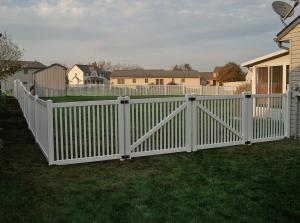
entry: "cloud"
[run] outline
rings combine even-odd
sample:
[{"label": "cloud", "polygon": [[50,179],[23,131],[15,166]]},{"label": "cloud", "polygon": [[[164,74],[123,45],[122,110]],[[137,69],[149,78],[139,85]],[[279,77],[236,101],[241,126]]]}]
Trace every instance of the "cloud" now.
[{"label": "cloud", "polygon": [[197,68],[207,70],[211,69],[216,65],[232,60],[239,62],[252,56],[257,56],[261,53],[267,52],[277,49],[271,39],[282,27],[271,7],[272,0],[225,0],[204,1],[194,0],[75,0],[31,0],[27,1],[9,0],[0,0],[0,26],[15,38],[25,50],[25,57],[29,59],[33,58],[41,60],[46,63],[55,62],[62,62],[70,65],[78,61],[87,62],[100,59],[110,59],[117,63],[130,60],[147,67],[170,67],[173,63],[190,62]]}]

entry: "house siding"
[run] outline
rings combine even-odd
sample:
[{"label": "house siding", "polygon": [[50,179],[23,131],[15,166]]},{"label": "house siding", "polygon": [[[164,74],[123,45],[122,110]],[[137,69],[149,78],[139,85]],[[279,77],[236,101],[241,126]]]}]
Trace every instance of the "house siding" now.
[{"label": "house siding", "polygon": [[[84,84],[84,73],[80,68],[75,65],[68,73],[68,77],[69,85],[73,85]],[[79,80],[79,83],[76,78],[74,79],[73,79],[75,76],[76,73]]]},{"label": "house siding", "polygon": [[58,65],[57,65],[50,67],[39,72],[34,74],[35,88],[35,94],[41,97],[60,96],[65,96],[66,90],[66,69]]},{"label": "house siding", "polygon": [[[286,40],[288,40],[290,44],[290,59],[291,63],[290,80],[291,84],[298,82],[299,84],[300,78],[300,24],[299,24],[285,36],[281,39],[281,41]],[[291,110],[291,135],[294,136],[300,137],[300,101],[299,97],[292,97]]]},{"label": "house siding", "polygon": [[[162,79],[164,80],[164,84],[166,85],[171,83],[173,79],[176,85],[182,85],[196,87],[200,86],[200,78],[190,78],[184,77],[180,78],[163,78],[159,77],[155,78],[151,78],[143,77],[144,78],[138,77],[111,77],[110,83],[114,85],[118,85],[118,79],[122,79],[126,82],[123,84],[128,85],[139,85],[152,84],[156,84],[156,79]],[[145,83],[145,79],[148,79],[148,83]],[[137,80],[136,81],[136,83],[133,82],[133,79]],[[185,79],[184,83],[183,81],[182,83],[182,79]]]},{"label": "house siding", "polygon": [[14,80],[20,80],[28,90],[33,84],[33,78],[32,76],[34,72],[38,70],[39,69],[28,69],[28,72],[26,73],[25,74],[24,69],[21,70],[17,72],[13,75],[6,78],[6,79],[1,81],[1,88],[3,91],[12,92],[13,88],[13,84]]}]

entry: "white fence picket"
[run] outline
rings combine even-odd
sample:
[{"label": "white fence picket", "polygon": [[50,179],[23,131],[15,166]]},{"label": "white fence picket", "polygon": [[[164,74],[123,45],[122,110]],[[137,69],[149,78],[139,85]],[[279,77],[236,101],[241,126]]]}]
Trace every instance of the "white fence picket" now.
[{"label": "white fence picket", "polygon": [[[205,86],[193,87],[181,85],[114,85],[67,85],[66,90],[67,88],[67,95],[70,96],[122,96],[126,95],[128,96],[132,96],[163,95],[183,95],[187,94],[206,95],[231,95],[236,93],[236,87],[216,86]],[[48,96],[54,96],[53,94]]]},{"label": "white fence picket", "polygon": [[[116,159],[127,159],[134,157],[180,152],[189,152],[204,149],[277,140],[289,137],[289,116],[290,94],[251,95],[249,92],[242,95],[203,96],[187,95],[183,97],[179,97],[144,99],[131,99],[127,97],[120,97],[116,100],[106,101],[89,101],[60,103],[46,102],[36,96],[31,95],[21,82],[15,81],[14,95],[17,99],[30,129],[50,165],[55,164],[62,165]],[[162,93],[160,88],[147,89],[147,94],[151,91]],[[174,89],[170,86],[163,89],[164,94]],[[184,87],[180,91],[185,93],[191,90]],[[115,94],[121,94],[120,89],[114,88]],[[132,89],[127,89],[128,94]],[[209,90],[204,88],[200,91]]]}]

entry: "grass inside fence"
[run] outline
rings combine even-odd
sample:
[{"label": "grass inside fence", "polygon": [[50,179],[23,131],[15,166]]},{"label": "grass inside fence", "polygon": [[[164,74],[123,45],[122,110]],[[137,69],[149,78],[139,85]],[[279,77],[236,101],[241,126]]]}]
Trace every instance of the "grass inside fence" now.
[{"label": "grass inside fence", "polygon": [[188,154],[184,153],[135,159],[125,162],[115,161],[65,166],[49,166],[22,120],[13,116],[0,122],[1,130],[0,137],[4,146],[0,151],[0,222],[39,222],[187,222],[300,222],[300,156],[300,141],[285,141],[248,146],[234,147],[223,149],[203,151]]},{"label": "grass inside fence", "polygon": [[[73,102],[86,101],[90,101],[109,100],[115,100],[119,97],[117,96],[65,96],[63,97],[54,97],[42,98],[45,100],[54,100],[52,101],[56,103],[69,102]],[[153,96],[130,96],[131,99],[135,99],[152,98],[158,98],[175,97],[185,97],[183,96],[173,95],[163,96],[155,95]]]}]

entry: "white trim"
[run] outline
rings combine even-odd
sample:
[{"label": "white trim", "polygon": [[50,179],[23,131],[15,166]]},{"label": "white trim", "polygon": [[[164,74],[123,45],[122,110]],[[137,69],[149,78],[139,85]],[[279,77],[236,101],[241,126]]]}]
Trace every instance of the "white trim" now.
[{"label": "white trim", "polygon": [[249,67],[255,64],[262,62],[262,61],[274,59],[274,57],[280,57],[289,52],[288,50],[280,50],[276,52],[275,52],[259,57],[252,60],[250,60],[241,64],[242,67]]}]

